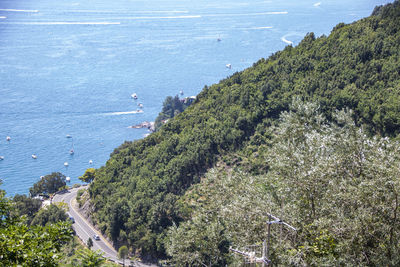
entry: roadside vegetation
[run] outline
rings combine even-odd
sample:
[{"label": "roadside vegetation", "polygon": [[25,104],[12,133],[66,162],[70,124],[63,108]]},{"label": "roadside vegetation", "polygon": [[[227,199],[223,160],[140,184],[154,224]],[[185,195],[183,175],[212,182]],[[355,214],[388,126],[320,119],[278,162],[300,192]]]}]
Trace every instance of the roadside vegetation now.
[{"label": "roadside vegetation", "polygon": [[[72,240],[73,231],[70,223],[63,221],[52,222],[48,221],[44,224],[35,222],[37,214],[32,221],[26,215],[32,216],[37,208],[34,201],[30,201],[25,198],[18,196],[15,199],[16,203],[5,197],[5,192],[1,190],[0,193],[0,256],[2,265],[7,266],[56,266],[62,257],[62,247]],[[33,203],[33,206],[25,205],[28,203]]]},{"label": "roadside vegetation", "polygon": [[[66,212],[68,209],[66,204],[62,203],[43,205],[43,200],[22,195],[16,195],[12,198],[7,198],[4,191],[0,189],[0,261],[2,266],[100,266],[105,267],[110,266],[120,266],[105,259],[99,251],[93,251],[82,244],[82,242],[74,233],[72,226],[72,222]],[[39,183],[46,188],[49,188],[43,183],[57,184],[48,177],[58,180],[61,175],[52,174],[41,180]],[[61,188],[66,187],[63,184]]]}]

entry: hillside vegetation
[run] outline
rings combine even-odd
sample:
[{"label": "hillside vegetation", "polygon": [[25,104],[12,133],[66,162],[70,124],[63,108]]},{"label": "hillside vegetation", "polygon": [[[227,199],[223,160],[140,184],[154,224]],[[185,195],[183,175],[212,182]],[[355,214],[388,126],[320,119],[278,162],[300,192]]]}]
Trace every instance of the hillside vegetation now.
[{"label": "hillside vegetation", "polygon": [[[386,265],[397,263],[399,225],[397,216],[398,198],[397,156],[386,163],[396,152],[396,144],[377,136],[397,137],[400,130],[400,4],[397,0],[392,4],[376,8],[371,16],[348,25],[341,23],[334,28],[329,36],[316,37],[310,32],[297,47],[289,46],[266,59],[262,59],[249,68],[202,90],[192,105],[145,139],[134,142],[126,142],[114,151],[106,165],[95,172],[95,178],[89,189],[93,211],[92,218],[102,232],[106,233],[117,246],[126,245],[135,253],[154,258],[168,258],[177,264],[217,266],[241,261],[228,253],[229,245],[239,246],[261,241],[265,232],[265,224],[261,223],[265,211],[274,211],[300,229],[295,239],[287,238],[274,248],[272,258],[284,264],[304,265],[319,265],[324,262],[339,262],[352,265],[373,265],[387,258]],[[236,203],[246,203],[261,213],[241,213],[244,217],[234,219]],[[292,105],[292,113],[286,113],[293,99],[301,98]],[[292,119],[297,110],[302,111],[303,117]],[[200,243],[188,242],[185,233]],[[335,112],[346,108],[353,110],[346,112]],[[225,180],[230,190],[224,191]],[[323,145],[327,148],[314,152]],[[242,197],[239,192],[250,192]],[[258,201],[258,196],[262,196],[264,201]],[[306,107],[313,112],[307,114]],[[351,236],[354,231],[360,235]]]},{"label": "hillside vegetation", "polygon": [[[230,167],[222,160],[216,167],[209,171],[201,183],[192,187],[181,200],[181,210],[187,212],[187,220],[179,225],[171,227],[168,234],[166,248],[174,266],[224,266],[228,264],[236,265],[242,262],[242,257],[236,257],[228,250],[230,246],[244,250],[250,245],[258,245],[257,254],[261,258],[261,242],[268,239],[267,230],[268,213],[272,213],[296,228],[296,232],[283,225],[275,224],[271,226],[271,244],[269,258],[275,264],[285,266],[345,266],[398,266],[400,262],[400,226],[398,216],[400,181],[400,147],[398,142],[379,137],[368,137],[363,129],[356,126],[349,111],[336,111],[329,122],[320,112],[319,105],[296,100],[290,107],[290,112],[283,112],[277,124],[265,132],[268,142],[257,149],[257,160],[261,160],[269,167],[268,172],[257,175],[247,172],[245,167]],[[250,152],[248,147],[239,154]]]}]

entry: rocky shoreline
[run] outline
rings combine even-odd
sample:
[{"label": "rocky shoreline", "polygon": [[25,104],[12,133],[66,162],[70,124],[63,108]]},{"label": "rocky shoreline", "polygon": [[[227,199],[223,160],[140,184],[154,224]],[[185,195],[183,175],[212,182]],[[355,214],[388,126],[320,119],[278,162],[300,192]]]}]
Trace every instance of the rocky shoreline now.
[{"label": "rocky shoreline", "polygon": [[152,132],[156,131],[155,130],[155,125],[154,127],[155,123],[154,122],[150,122],[146,121],[136,125],[130,126],[128,128],[138,129],[145,128],[149,129]]}]

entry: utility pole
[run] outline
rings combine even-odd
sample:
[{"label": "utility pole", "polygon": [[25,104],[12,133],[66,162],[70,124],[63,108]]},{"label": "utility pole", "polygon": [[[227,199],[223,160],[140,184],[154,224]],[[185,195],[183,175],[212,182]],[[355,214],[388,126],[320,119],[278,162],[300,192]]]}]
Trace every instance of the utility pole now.
[{"label": "utility pole", "polygon": [[283,221],[279,218],[271,214],[267,213],[268,218],[267,225],[267,240],[263,240],[262,253],[262,257],[256,257],[255,252],[256,251],[245,252],[247,251],[242,251],[237,249],[233,249],[232,247],[229,248],[231,251],[244,257],[250,263],[262,263],[263,267],[269,266],[271,264],[271,260],[269,258],[270,243],[271,229],[271,225],[274,224],[278,224],[283,225],[294,231],[297,231],[297,229],[287,223]]}]

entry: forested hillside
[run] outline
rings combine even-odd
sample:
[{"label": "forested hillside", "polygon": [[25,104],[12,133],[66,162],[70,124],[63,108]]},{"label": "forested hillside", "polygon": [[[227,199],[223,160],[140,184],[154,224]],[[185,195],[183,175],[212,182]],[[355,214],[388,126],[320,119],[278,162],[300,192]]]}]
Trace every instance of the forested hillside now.
[{"label": "forested hillside", "polygon": [[[234,203],[241,203],[240,192],[250,192],[243,196],[243,202],[251,206],[259,200],[245,199],[261,188],[265,211],[275,211],[301,229],[294,241],[286,241],[275,247],[273,258],[281,263],[300,265],[319,265],[323,262],[334,262],[343,254],[340,263],[354,265],[373,265],[388,258],[386,266],[398,262],[395,253],[399,243],[397,214],[399,185],[396,166],[397,158],[379,168],[379,158],[385,160],[396,154],[396,145],[378,136],[396,137],[400,131],[400,2],[396,1],[386,6],[376,8],[371,16],[351,24],[338,24],[329,35],[317,38],[310,32],[297,47],[289,46],[266,59],[262,59],[249,68],[202,90],[193,104],[154,133],[142,140],[125,143],[116,149],[105,166],[97,170],[89,191],[93,210],[92,219],[118,246],[126,244],[134,253],[155,258],[169,258],[176,263],[197,265],[218,266],[239,261],[226,251],[230,244],[238,246],[262,240],[265,230],[260,215],[242,213],[247,223],[233,219]],[[313,113],[302,112],[310,121],[298,117],[292,120],[293,124],[307,128],[296,133],[297,128],[289,125],[291,121],[286,114],[293,100],[298,98],[305,101],[292,105],[293,112],[309,106]],[[327,148],[323,157],[312,150],[324,144]],[[185,233],[201,243],[186,242]],[[354,111],[343,114],[335,111],[345,107]],[[370,227],[384,223],[380,232]],[[368,199],[375,189],[379,191],[375,198]],[[361,233],[352,240],[351,231]],[[308,128],[306,123],[313,122],[313,127]],[[225,213],[227,220],[220,220]],[[229,178],[229,184],[221,184]],[[341,159],[336,161],[329,157]]]}]

